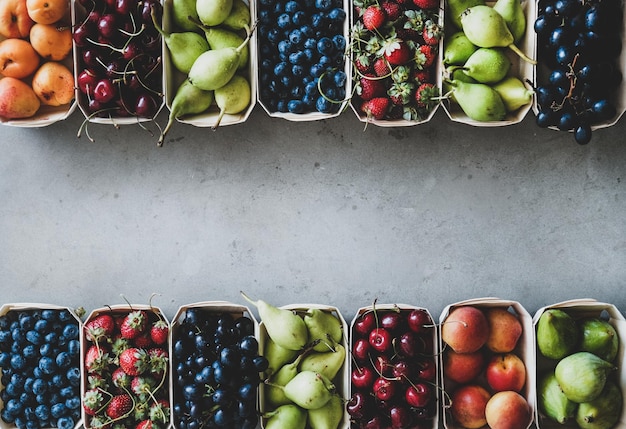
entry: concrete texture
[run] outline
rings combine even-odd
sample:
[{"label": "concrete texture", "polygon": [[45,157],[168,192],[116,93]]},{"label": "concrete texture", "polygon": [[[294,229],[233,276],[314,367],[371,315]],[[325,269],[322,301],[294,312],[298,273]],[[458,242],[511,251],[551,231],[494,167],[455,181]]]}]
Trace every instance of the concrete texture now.
[{"label": "concrete texture", "polygon": [[32,301],[93,308],[124,302],[121,293],[131,302],[146,303],[153,292],[162,294],[152,301],[171,317],[180,305],[203,300],[229,300],[241,304],[240,290],[278,305],[309,302],[336,305],[348,321],[359,307],[378,302],[399,302],[427,307],[436,318],[447,304],[471,297],[496,296],[520,301],[532,314],[541,306],[572,298],[590,297],[626,308],[626,151],[624,144],[625,123],[595,133],[590,145],[579,147],[569,134],[536,128],[532,114],[521,124],[504,128],[475,128],[451,122],[441,108],[430,123],[408,128],[387,129],[363,126],[349,110],[338,118],[316,123],[293,123],[268,117],[258,105],[247,123],[211,130],[176,124],[161,149],[155,146],[156,138],[138,126],[111,127],[94,124],[88,128],[96,143],[75,136],[83,118],[78,111],[68,120],[43,129],[0,128],[0,286],[2,302]]}]

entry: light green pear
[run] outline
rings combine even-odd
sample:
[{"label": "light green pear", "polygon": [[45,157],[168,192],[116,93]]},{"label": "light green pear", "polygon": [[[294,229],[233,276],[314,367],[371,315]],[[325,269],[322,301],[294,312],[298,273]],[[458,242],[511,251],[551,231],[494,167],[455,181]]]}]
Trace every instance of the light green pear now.
[{"label": "light green pear", "polygon": [[444,15],[447,21],[452,23],[457,29],[462,29],[461,16],[464,11],[470,7],[478,5],[484,5],[486,0],[447,0],[445,3],[446,10]]},{"label": "light green pear", "polygon": [[286,364],[292,362],[298,355],[298,351],[285,348],[278,345],[268,336],[264,345],[263,356],[267,359],[269,364],[265,374],[268,378]]},{"label": "light green pear", "polygon": [[190,16],[197,19],[196,0],[172,0],[172,21],[179,31],[195,31],[196,29],[195,25],[189,18]]},{"label": "light green pear", "polygon": [[190,31],[166,33],[157,20],[153,9],[152,17],[155,28],[162,36],[167,46],[172,64],[182,73],[187,74],[199,56],[209,50],[209,45],[206,39],[196,32]]},{"label": "light green pear", "polygon": [[503,48],[478,48],[467,60],[462,66],[451,66],[447,69],[452,70],[456,68],[461,68],[465,74],[480,83],[492,84],[501,81],[507,74],[511,67],[511,62]]},{"label": "light green pear", "polygon": [[205,91],[194,86],[186,78],[182,83],[177,90],[171,104],[168,121],[159,140],[160,145],[176,119],[180,118],[186,115],[198,114],[207,110],[213,102],[214,98],[213,91]]},{"label": "light green pear", "polygon": [[318,308],[312,308],[307,311],[303,318],[309,332],[309,341],[321,340],[313,349],[320,352],[332,350],[336,344],[342,340],[343,334],[342,324],[340,320],[331,313]]},{"label": "light green pear", "polygon": [[443,61],[444,65],[463,65],[467,60],[478,48],[477,46],[470,42],[464,32],[459,31],[444,39],[444,44]]},{"label": "light green pear", "polygon": [[284,386],[294,378],[298,373],[300,363],[306,354],[302,352],[294,362],[285,364],[268,379],[264,386],[265,399],[270,406],[275,407],[292,403],[291,399],[288,399],[284,392]]},{"label": "light green pear", "polygon": [[203,24],[210,26],[215,26],[221,24],[228,16],[231,12],[233,5],[233,0],[196,0],[196,11],[198,17]]},{"label": "light green pear", "polygon": [[493,85],[492,86],[501,97],[505,105],[506,110],[509,112],[514,112],[523,106],[525,106],[532,102],[534,91],[526,87],[526,85],[518,78],[514,76],[508,76],[501,81]]},{"label": "light green pear", "polygon": [[346,349],[340,344],[335,344],[334,351],[318,352],[314,352],[309,354],[304,358],[302,360],[299,367],[302,370],[317,372],[321,373],[329,379],[333,380],[339,371],[344,366],[346,355]]},{"label": "light green pear", "polygon": [[263,414],[266,419],[264,426],[265,429],[305,429],[307,421],[307,411],[293,404],[287,404],[289,405],[284,405],[277,408],[273,411]]},{"label": "light green pear", "polygon": [[[208,44],[211,49],[232,48],[236,48],[242,44],[245,39],[238,34],[230,30],[218,27],[210,27],[202,25],[200,27],[204,32]],[[240,70],[247,67],[249,59],[249,47],[247,44],[242,51],[239,60],[238,69]]]},{"label": "light green pear", "polygon": [[225,114],[239,114],[249,106],[251,102],[251,88],[250,84],[246,78],[240,75],[235,75],[227,84],[214,90],[215,101],[220,110],[218,117],[212,128],[214,131],[218,127],[222,119]]},{"label": "light green pear", "polygon": [[301,371],[289,382],[283,388],[285,395],[297,405],[307,410],[320,408],[328,402],[335,392],[335,386],[328,378],[319,373],[311,371]]},{"label": "light green pear", "polygon": [[474,120],[482,122],[500,121],[506,118],[506,109],[501,97],[493,88],[486,84],[478,83],[468,83],[460,81],[449,81],[447,85],[450,85],[454,99],[468,117]]},{"label": "light green pear", "polygon": [[508,28],[513,36],[514,42],[516,43],[520,41],[524,35],[526,30],[526,18],[525,13],[519,0],[497,0],[493,7],[503,18]]},{"label": "light green pear", "polygon": [[232,8],[230,13],[227,17],[221,24],[232,30],[245,30],[247,34],[250,32],[250,28],[251,18],[250,9],[249,5],[242,0],[233,0]]},{"label": "light green pear", "polygon": [[344,414],[344,405],[342,399],[337,395],[333,395],[325,405],[320,408],[308,410],[308,425],[313,429],[337,429],[343,418]]}]

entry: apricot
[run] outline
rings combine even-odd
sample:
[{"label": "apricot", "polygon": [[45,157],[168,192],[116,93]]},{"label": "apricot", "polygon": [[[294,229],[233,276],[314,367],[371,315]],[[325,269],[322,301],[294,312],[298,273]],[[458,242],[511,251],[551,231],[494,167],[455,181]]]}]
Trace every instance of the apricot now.
[{"label": "apricot", "polygon": [[60,61],[66,58],[72,50],[72,36],[70,27],[66,26],[59,26],[52,24],[40,24],[36,23],[31,29],[30,34],[30,43],[38,54],[45,59],[53,61]]},{"label": "apricot", "polygon": [[2,0],[0,3],[0,34],[6,38],[24,38],[28,37],[30,29],[34,23],[28,14],[26,6],[26,0]]},{"label": "apricot", "polygon": [[12,77],[20,79],[24,78],[32,74],[39,66],[40,59],[37,53],[30,43],[22,39],[17,39],[6,39],[0,42],[0,73],[7,77]]},{"label": "apricot", "polygon": [[5,77],[0,80],[0,117],[6,119],[19,119],[32,117],[38,110],[40,106],[40,101],[30,86],[22,81],[18,79],[10,77]]},{"label": "apricot", "polygon": [[37,71],[33,77],[32,84],[33,89],[42,104],[50,106],[58,106],[70,103],[74,97],[74,82],[73,73],[64,65],[58,62],[51,61],[43,64]]},{"label": "apricot", "polygon": [[68,0],[26,0],[26,8],[31,19],[37,23],[44,24],[52,24],[57,22],[65,16],[69,8]]}]

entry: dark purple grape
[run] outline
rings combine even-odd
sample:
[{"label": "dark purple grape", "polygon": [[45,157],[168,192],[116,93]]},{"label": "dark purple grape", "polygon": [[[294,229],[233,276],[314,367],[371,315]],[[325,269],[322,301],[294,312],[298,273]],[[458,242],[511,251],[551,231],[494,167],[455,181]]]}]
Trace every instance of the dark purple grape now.
[{"label": "dark purple grape", "polygon": [[575,140],[578,144],[583,145],[587,144],[591,141],[592,135],[592,130],[590,125],[586,123],[581,123],[583,124],[578,125],[574,131],[574,136]]}]

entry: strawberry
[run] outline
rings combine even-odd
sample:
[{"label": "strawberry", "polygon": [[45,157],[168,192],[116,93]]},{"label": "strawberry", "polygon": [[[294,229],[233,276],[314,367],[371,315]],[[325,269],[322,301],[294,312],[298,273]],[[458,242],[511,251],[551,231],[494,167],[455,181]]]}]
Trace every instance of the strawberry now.
[{"label": "strawberry", "polygon": [[432,83],[422,83],[417,89],[415,95],[415,100],[418,108],[431,109],[438,102],[433,98],[438,98],[439,94],[438,88]]},{"label": "strawberry", "polygon": [[133,343],[136,348],[143,348],[145,349],[153,345],[153,343],[149,332],[145,332],[140,335],[134,338]]},{"label": "strawberry", "polygon": [[108,350],[103,344],[103,346],[91,345],[85,354],[84,361],[84,366],[88,373],[92,374],[101,374],[105,370],[106,370],[110,362]]},{"label": "strawberry", "polygon": [[156,375],[161,374],[167,369],[168,361],[168,353],[162,348],[152,348],[148,350],[149,364],[149,369],[151,373]]},{"label": "strawberry", "polygon": [[419,46],[417,50],[415,58],[416,64],[419,68],[428,68],[433,64],[437,54],[436,46],[423,44]]},{"label": "strawberry", "polygon": [[436,45],[438,44],[442,34],[441,28],[438,24],[431,20],[427,20],[424,25],[422,36],[426,44],[431,45]]},{"label": "strawberry", "polygon": [[111,336],[115,329],[115,324],[112,316],[108,314],[100,314],[93,319],[87,322],[84,327],[85,331],[85,338],[89,341],[98,342]]},{"label": "strawberry", "polygon": [[431,81],[431,70],[429,69],[416,69],[413,73],[412,79],[418,84],[429,82]]},{"label": "strawberry", "polygon": [[154,422],[159,422],[168,423],[170,416],[170,409],[169,402],[164,399],[160,399],[150,406],[149,416],[150,414],[150,420]]},{"label": "strawberry", "polygon": [[368,30],[372,31],[378,29],[384,25],[387,20],[386,14],[384,10],[380,6],[376,5],[372,5],[367,7],[363,14],[362,19],[363,24]]},{"label": "strawberry", "polygon": [[87,380],[87,384],[90,390],[91,389],[95,389],[100,388],[104,390],[108,390],[108,383],[106,379],[99,374],[92,374],[88,375]]},{"label": "strawberry", "polygon": [[377,97],[367,101],[361,105],[361,111],[366,114],[368,119],[375,119],[380,120],[384,118],[390,106],[390,99],[386,97]]},{"label": "strawberry", "polygon": [[356,89],[358,94],[362,100],[366,101],[374,98],[384,96],[386,93],[386,89],[382,79],[378,79],[372,75],[366,75],[360,79]]},{"label": "strawberry", "polygon": [[369,56],[365,53],[361,53],[357,55],[354,64],[355,68],[362,74],[368,74],[372,72],[372,63]]},{"label": "strawberry", "polygon": [[133,347],[127,349],[122,352],[119,358],[119,364],[122,369],[129,375],[134,376],[139,375],[146,371],[148,364],[148,356],[145,350]]},{"label": "strawberry", "polygon": [[378,58],[374,63],[373,68],[375,75],[381,77],[387,76],[391,73],[391,69],[388,61],[384,58]]},{"label": "strawberry", "polygon": [[93,416],[97,414],[99,410],[103,407],[104,403],[104,399],[102,394],[99,389],[89,389],[84,393],[82,402],[84,410],[87,415]]},{"label": "strawberry", "polygon": [[384,41],[381,50],[386,60],[392,65],[400,65],[405,64],[411,59],[412,53],[411,49],[408,44],[401,39],[394,37],[390,37]]},{"label": "strawberry", "polygon": [[405,82],[395,83],[391,86],[387,92],[390,98],[391,102],[395,105],[406,105],[411,101],[414,87],[411,83]]},{"label": "strawberry", "polygon": [[111,375],[112,383],[117,387],[121,389],[127,389],[130,387],[132,378],[119,366]]},{"label": "strawberry", "polygon": [[395,105],[392,105],[387,114],[386,119],[391,120],[398,120],[403,119],[403,114],[404,110],[403,106],[393,104]]},{"label": "strawberry", "polygon": [[402,9],[400,5],[394,1],[390,0],[385,0],[381,5],[385,12],[387,21],[396,21],[400,17],[402,13]]},{"label": "strawberry", "polygon": [[111,351],[113,358],[113,363],[118,364],[119,360],[119,355],[126,349],[130,347],[130,341],[117,335],[117,338],[114,338],[111,344]]},{"label": "strawberry", "polygon": [[166,343],[168,339],[169,327],[167,323],[164,320],[160,319],[153,323],[150,330],[150,337],[153,343],[157,345],[162,345]]},{"label": "strawberry", "polygon": [[141,421],[136,425],[135,429],[155,429],[153,425],[153,423],[150,419],[146,419]]},{"label": "strawberry", "polygon": [[150,393],[158,384],[156,380],[152,377],[140,376],[132,377],[132,381],[130,383],[130,387],[133,393],[140,397],[140,399],[146,399],[146,400],[150,397]]},{"label": "strawberry", "polygon": [[439,1],[437,0],[413,0],[413,4],[417,7],[421,9],[434,9],[439,7]]},{"label": "strawberry", "polygon": [[90,428],[95,429],[107,429],[111,427],[111,422],[109,418],[103,415],[95,415],[97,416],[92,416],[90,420],[89,419],[89,424]]},{"label": "strawberry", "polygon": [[130,413],[133,408],[134,402],[130,395],[126,394],[120,394],[122,395],[117,395],[112,398],[107,406],[106,411],[105,410],[107,416],[114,420],[123,418]]},{"label": "strawberry", "polygon": [[146,312],[142,310],[136,310],[128,313],[124,318],[122,323],[120,327],[120,331],[122,338],[133,339],[142,334],[146,328],[148,316]]}]

